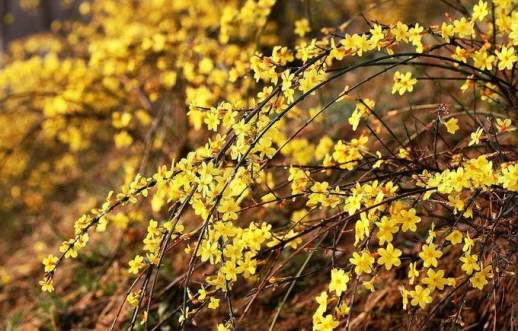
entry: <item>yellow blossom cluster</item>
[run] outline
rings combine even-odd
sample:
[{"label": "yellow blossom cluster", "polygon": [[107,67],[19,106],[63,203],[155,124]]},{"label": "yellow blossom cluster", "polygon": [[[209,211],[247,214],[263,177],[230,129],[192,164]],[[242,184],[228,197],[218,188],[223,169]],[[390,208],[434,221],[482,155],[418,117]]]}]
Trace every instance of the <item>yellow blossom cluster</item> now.
[{"label": "yellow blossom cluster", "polygon": [[[292,26],[295,44],[289,46],[271,42],[251,42],[252,36],[266,29],[260,40],[268,37],[268,18],[276,1],[267,0],[230,1],[215,7],[203,2],[153,0],[136,4],[138,16],[128,7],[119,8],[113,1],[94,1],[89,11],[90,23],[56,27],[69,30],[69,40],[57,48],[78,47],[87,35],[92,40],[73,58],[59,48],[43,58],[29,55],[0,72],[0,83],[22,93],[49,79],[48,90],[21,110],[36,108],[47,138],[63,142],[76,158],[86,155],[97,139],[114,140],[115,150],[127,150],[129,162],[124,164],[125,181],[117,193],[110,192],[101,208],[94,208],[76,220],[73,237],[60,245],[61,257],[49,256],[43,261],[45,276],[40,284],[44,291],[53,291],[53,278],[63,260],[76,257],[89,240],[93,228],[99,232],[112,231],[110,224],[128,226],[130,214],[123,211],[143,209],[146,214],[142,249],[127,264],[140,289],[129,292],[126,300],[145,322],[153,295],[152,277],[171,254],[182,254],[186,269],[180,278],[183,293],[182,302],[171,313],[180,328],[191,324],[200,310],[226,310],[228,318],[217,325],[217,330],[238,329],[235,314],[247,313],[261,292],[288,283],[286,299],[308,267],[321,275],[308,261],[315,255],[325,261],[325,277],[332,277],[324,289],[319,287],[312,322],[314,330],[333,330],[346,323],[361,283],[367,295],[385,285],[377,282],[379,275],[404,271],[398,279],[403,310],[427,309],[448,291],[456,292],[464,281],[483,294],[494,275],[510,265],[494,267],[497,251],[491,250],[493,237],[513,229],[518,183],[516,112],[515,47],[518,33],[513,1],[494,0],[492,14],[487,1],[479,0],[466,16],[449,17],[439,26],[369,21],[363,32],[351,33],[346,26],[317,32],[306,18],[297,19]],[[208,139],[179,154],[172,153],[149,175],[141,160],[154,157],[148,148],[166,148],[167,127],[152,129],[182,106],[192,128]],[[233,299],[240,288],[250,303],[235,310]],[[437,100],[436,92],[456,105],[428,104],[427,99]],[[174,89],[182,89],[185,100],[180,102],[169,99]],[[382,76],[392,89],[371,88]],[[94,126],[99,116],[108,121],[103,130]],[[15,81],[17,71],[28,84]],[[77,115],[95,118],[71,121]],[[499,238],[512,244],[513,239],[503,235]],[[409,102],[407,109],[392,107]],[[315,275],[315,286],[323,285]],[[285,301],[278,301],[279,313]],[[301,265],[296,257],[306,257]],[[428,87],[434,91],[422,96]]]}]

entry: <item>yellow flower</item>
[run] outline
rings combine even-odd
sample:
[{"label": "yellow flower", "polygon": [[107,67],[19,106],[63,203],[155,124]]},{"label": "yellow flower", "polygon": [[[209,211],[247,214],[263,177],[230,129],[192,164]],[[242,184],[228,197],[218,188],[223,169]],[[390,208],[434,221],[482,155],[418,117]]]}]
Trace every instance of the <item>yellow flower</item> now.
[{"label": "yellow flower", "polygon": [[[354,162],[363,159],[362,151],[366,150],[366,147],[368,140],[367,136],[362,135],[359,139],[352,139],[349,143],[345,143],[340,140],[335,144],[333,154],[332,152],[332,157],[335,161],[339,163],[340,168],[351,170],[356,166],[357,162]],[[351,198],[355,199],[354,194]],[[354,213],[354,211],[351,212]]]},{"label": "yellow flower", "polygon": [[208,306],[209,309],[216,309],[218,308],[220,303],[220,299],[214,298],[215,297],[210,297],[209,303]]},{"label": "yellow flower", "polygon": [[115,144],[117,148],[121,148],[126,147],[132,144],[133,140],[133,139],[130,134],[126,131],[122,131],[118,133],[114,136],[114,138]]},{"label": "yellow flower", "polygon": [[217,131],[218,126],[220,123],[220,118],[219,120],[217,109],[213,107],[206,115],[204,119],[204,122],[207,126],[208,130],[215,131]]},{"label": "yellow flower", "polygon": [[464,200],[462,200],[462,198],[455,194],[452,194],[448,195],[448,201],[450,205],[454,210],[454,214],[457,214],[458,211],[462,211],[464,208]]},{"label": "yellow flower", "polygon": [[430,295],[430,289],[417,285],[414,290],[409,292],[411,299],[412,297],[411,304],[413,306],[419,305],[423,310],[430,302],[431,304],[432,300],[432,299]]},{"label": "yellow flower", "polygon": [[137,307],[138,304],[140,299],[140,293],[135,292],[131,292],[127,297],[127,300],[129,304],[133,307]]},{"label": "yellow flower", "polygon": [[339,61],[343,59],[346,53],[346,51],[344,47],[337,47],[336,44],[335,40],[333,37],[331,40],[331,50],[329,55],[330,59],[334,59],[339,60]]},{"label": "yellow flower", "polygon": [[423,45],[421,39],[421,34],[424,30],[424,28],[417,23],[409,30],[409,40],[416,48],[416,52],[418,53],[422,53],[423,51]]},{"label": "yellow flower", "polygon": [[474,26],[473,22],[471,22],[467,21],[465,17],[463,17],[459,19],[454,21],[453,24],[454,28],[454,32],[461,38],[469,37],[473,35],[474,35]]},{"label": "yellow flower", "polygon": [[433,222],[428,232],[428,235],[426,239],[426,243],[428,244],[432,243],[436,236],[435,226],[435,222],[434,224]]},{"label": "yellow flower", "polygon": [[410,155],[410,149],[408,148],[400,148],[398,152],[398,157],[400,157],[402,159],[407,159]]},{"label": "yellow flower", "polygon": [[350,309],[349,305],[346,302],[342,302],[340,305],[335,308],[335,311],[338,317],[341,318],[349,314],[350,310]]},{"label": "yellow flower", "polygon": [[496,126],[498,130],[499,133],[503,133],[513,131],[515,130],[510,119],[497,119],[496,122]]},{"label": "yellow flower", "polygon": [[227,261],[223,267],[222,266],[221,271],[225,277],[226,280],[233,281],[237,281],[237,276],[238,270],[235,263],[231,261]]},{"label": "yellow flower", "polygon": [[444,277],[444,271],[440,269],[436,271],[432,269],[428,269],[427,272],[427,277],[423,278],[421,282],[427,285],[430,290],[430,291],[434,291],[436,287],[437,288],[442,291],[444,287],[446,283],[447,283],[445,278]]},{"label": "yellow flower", "polygon": [[315,67],[311,67],[311,68],[306,70],[303,75],[302,79],[300,79],[299,84],[299,90],[303,92],[304,93],[306,93],[313,89],[320,83],[325,79],[325,75],[326,75],[325,71],[321,70],[319,70]]},{"label": "yellow flower", "polygon": [[470,136],[470,142],[468,143],[468,147],[469,146],[475,145],[480,143],[480,139],[483,132],[483,129],[479,127],[476,131],[472,132]]},{"label": "yellow flower", "polygon": [[290,62],[294,60],[294,58],[293,54],[287,47],[275,46],[272,51],[272,59],[276,62],[282,65],[286,65],[289,61]]},{"label": "yellow flower", "polygon": [[480,0],[477,5],[476,4],[473,8],[472,20],[475,21],[475,20],[482,21],[488,14],[488,6],[486,1]]},{"label": "yellow flower", "polygon": [[[243,273],[243,276],[247,279],[251,279],[256,272],[257,265],[257,261],[253,258],[253,253],[251,252],[246,252],[245,255],[244,259],[242,259],[238,260],[239,267],[239,271]],[[261,246],[255,242],[251,242],[249,246],[253,246],[256,245]]]},{"label": "yellow flower", "polygon": [[[224,290],[226,289],[226,285],[225,278],[222,273],[218,273],[216,276],[208,277],[207,279],[207,283],[215,287],[215,289]],[[212,309],[216,309],[219,305],[219,299],[215,299],[211,297],[209,302],[209,306],[210,306],[212,302],[212,306],[216,308],[208,308]]]},{"label": "yellow flower", "polygon": [[413,262],[409,264],[408,277],[410,280],[410,284],[412,285],[417,277],[419,277],[419,272],[417,269],[416,264],[417,263]]},{"label": "yellow flower", "polygon": [[320,140],[315,150],[315,157],[317,160],[321,160],[330,152],[334,145],[334,141],[328,136],[323,136]]},{"label": "yellow flower", "polygon": [[375,290],[373,281],[375,280],[373,279],[372,279],[368,281],[364,281],[362,284],[366,289],[372,292],[376,291]]},{"label": "yellow flower", "polygon": [[347,287],[347,283],[349,282],[350,278],[348,273],[347,273],[342,269],[337,269],[335,268],[331,270],[331,281],[329,284],[329,290],[330,292],[335,291],[337,296],[340,296],[342,293],[346,291]]},{"label": "yellow flower", "polygon": [[416,216],[416,210],[412,208],[413,209],[407,210],[401,210],[399,216],[399,221],[402,226],[402,231],[405,232],[409,231],[414,232],[418,229],[417,228],[416,224],[420,222],[421,218],[418,216]]},{"label": "yellow flower", "polygon": [[344,49],[350,51],[354,55],[362,56],[364,52],[369,51],[367,50],[373,49],[373,45],[370,43],[369,38],[366,34],[354,34],[352,35],[346,34],[345,38],[340,41],[344,48]]},{"label": "yellow flower", "polygon": [[400,287],[399,289],[402,297],[402,301],[403,309],[406,310],[407,310],[408,304],[409,303],[408,301],[409,291],[404,288],[405,287]]},{"label": "yellow flower", "polygon": [[325,312],[327,308],[327,305],[328,295],[326,291],[322,291],[315,299],[318,304],[318,308],[317,311]]},{"label": "yellow flower", "polygon": [[354,245],[358,244],[361,240],[365,239],[370,233],[370,225],[371,221],[369,219],[367,215],[368,214],[364,212],[360,214],[360,219],[356,221],[355,226],[355,240]]},{"label": "yellow flower", "polygon": [[441,32],[440,32],[443,39],[445,39],[445,41],[449,43],[450,42],[450,38],[453,37],[454,33],[454,29],[453,25],[443,22],[441,25]]},{"label": "yellow flower", "polygon": [[395,219],[391,217],[383,216],[380,222],[376,222],[375,224],[377,225],[378,229],[377,237],[379,240],[380,245],[382,245],[386,242],[390,243],[393,239],[393,234],[398,232],[399,231],[399,227]]},{"label": "yellow flower", "polygon": [[443,124],[446,126],[448,133],[453,134],[459,129],[458,122],[459,121],[455,118],[451,118],[446,122]]},{"label": "yellow flower", "polygon": [[217,208],[218,212],[222,213],[222,217],[223,221],[231,220],[235,220],[239,218],[237,213],[240,209],[238,202],[236,200],[229,198],[223,198]]},{"label": "yellow flower", "polygon": [[[452,56],[452,58],[458,61],[466,63],[467,59],[468,53],[466,49],[456,45],[455,52]],[[463,85],[466,85],[461,88],[464,92],[468,87],[473,85],[473,80],[469,79],[467,79],[465,84]]]},{"label": "yellow flower", "polygon": [[463,262],[461,269],[466,272],[467,275],[471,275],[474,271],[480,270],[480,268],[478,264],[478,256],[474,254],[466,254],[460,258],[460,261]]},{"label": "yellow flower", "polygon": [[464,239],[463,251],[466,252],[471,252],[471,248],[472,248],[474,244],[474,240],[468,234]]},{"label": "yellow flower", "polygon": [[57,257],[53,255],[50,255],[44,259],[42,263],[43,263],[45,272],[51,272],[55,269],[58,259]]},{"label": "yellow flower", "polygon": [[145,265],[143,256],[137,255],[133,260],[129,261],[129,273],[136,274],[138,273],[141,268]]},{"label": "yellow flower", "polygon": [[229,331],[232,330],[223,324],[219,323],[217,326],[217,331]]},{"label": "yellow flower", "polygon": [[368,250],[366,250],[359,254],[355,251],[349,261],[354,265],[355,265],[355,272],[357,275],[361,275],[363,273],[371,273],[372,271],[371,267],[374,262],[374,258],[373,258]]},{"label": "yellow flower", "polygon": [[354,110],[348,120],[349,123],[352,127],[353,131],[357,131],[356,130],[359,124],[361,117],[362,119],[362,114],[358,110]]},{"label": "yellow flower", "polygon": [[446,240],[448,240],[454,245],[461,243],[463,238],[462,233],[458,230],[453,230],[446,238]]},{"label": "yellow flower", "polygon": [[492,70],[494,61],[495,61],[496,57],[493,55],[488,55],[487,51],[484,49],[483,49],[476,51],[473,55],[473,59],[475,67],[476,67],[483,70]]},{"label": "yellow flower", "polygon": [[305,18],[295,21],[295,31],[294,29],[295,34],[301,36],[299,37],[304,37],[310,30],[309,21],[306,19]]},{"label": "yellow flower", "polygon": [[43,292],[49,292],[49,293],[54,291],[54,289],[52,279],[47,279],[40,281],[39,284],[40,285]]},{"label": "yellow flower", "polygon": [[119,113],[121,112],[115,112],[113,113],[112,114],[112,125],[116,128],[120,129],[128,126],[131,121],[133,115],[127,112]]},{"label": "yellow flower", "polygon": [[386,270],[390,270],[393,266],[399,267],[401,263],[399,256],[401,256],[402,252],[398,248],[394,249],[393,244],[389,243],[386,248],[379,248],[377,251],[380,256],[376,262],[380,265],[384,265]]},{"label": "yellow flower", "polygon": [[391,27],[390,31],[391,33],[398,42],[402,41],[404,42],[408,41],[409,35],[408,33],[409,29],[407,25],[401,22],[397,22],[396,25]]},{"label": "yellow flower", "polygon": [[475,273],[470,279],[470,281],[473,287],[482,290],[488,282],[488,278],[489,279],[493,278],[492,269],[491,271],[491,266],[486,267],[480,271]]},{"label": "yellow flower", "polygon": [[203,287],[198,290],[198,297],[197,299],[201,301],[205,300],[206,296],[207,296],[207,292],[205,288],[204,289]]},{"label": "yellow flower", "polygon": [[515,165],[507,165],[502,167],[501,173],[499,177],[498,178],[499,183],[501,183],[504,188],[510,190],[517,192],[518,192],[518,164],[513,164]]},{"label": "yellow flower", "polygon": [[423,260],[425,268],[426,267],[431,267],[429,266],[437,267],[438,263],[438,258],[439,258],[444,254],[439,250],[437,249],[435,244],[431,243],[430,244],[424,245],[423,246],[421,252],[419,253],[419,257]]},{"label": "yellow flower", "polygon": [[498,61],[498,69],[501,70],[506,70],[504,69],[510,70],[512,69],[514,64],[518,59],[518,58],[515,53],[515,51],[513,47],[505,47],[504,45],[500,51],[496,50],[495,54],[497,55]]},{"label": "yellow flower", "polygon": [[286,101],[291,104],[293,102],[295,90],[291,88],[293,82],[295,78],[295,75],[288,70],[286,70],[281,74],[282,82],[281,88],[285,97],[286,97]]},{"label": "yellow flower", "polygon": [[337,326],[338,328],[339,322],[334,319],[333,315],[329,314],[326,315],[321,317],[314,321],[313,326],[313,330],[318,331],[333,331]]},{"label": "yellow flower", "polygon": [[509,38],[512,42],[514,45],[518,45],[518,22],[516,19],[512,21],[511,28],[511,33],[509,33]]},{"label": "yellow flower", "polygon": [[352,127],[353,131],[357,131],[356,130],[359,124],[361,118],[364,117],[370,113],[370,110],[374,108],[375,104],[376,103],[372,100],[367,98],[362,102],[356,103],[356,107],[351,115],[348,120],[349,123]]},{"label": "yellow flower", "polygon": [[412,92],[415,84],[417,83],[417,79],[413,78],[411,72],[402,73],[398,71],[396,71],[393,78],[394,82],[392,90],[392,94],[398,93],[402,95],[406,92]]},{"label": "yellow flower", "polygon": [[214,65],[212,60],[210,58],[206,57],[202,59],[199,64],[199,69],[200,73],[204,74],[208,74],[209,73],[214,69]]},{"label": "yellow flower", "polygon": [[177,73],[174,71],[167,71],[162,74],[161,77],[162,84],[167,88],[171,88],[176,84],[177,78]]},{"label": "yellow flower", "polygon": [[374,25],[369,31],[371,35],[370,40],[369,40],[372,44],[377,46],[380,41],[385,37],[383,31],[382,26],[378,24],[374,24]]},{"label": "yellow flower", "polygon": [[9,284],[12,280],[12,278],[9,274],[5,268],[1,267],[0,268],[0,285],[5,285]]}]

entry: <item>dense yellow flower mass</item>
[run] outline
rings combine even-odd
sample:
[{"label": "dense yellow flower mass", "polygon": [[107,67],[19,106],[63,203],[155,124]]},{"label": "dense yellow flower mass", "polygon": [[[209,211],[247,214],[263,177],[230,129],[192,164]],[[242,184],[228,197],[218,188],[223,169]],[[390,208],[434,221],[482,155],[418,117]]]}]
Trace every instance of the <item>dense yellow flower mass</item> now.
[{"label": "dense yellow flower mass", "polygon": [[[269,291],[283,290],[270,324],[272,330],[292,291],[303,291],[294,285],[303,279],[315,286],[304,286],[317,300],[310,322],[315,330],[333,330],[350,323],[351,314],[358,314],[357,299],[388,286],[377,279],[390,276],[408,314],[431,308],[450,292],[473,290],[483,296],[493,278],[512,275],[511,258],[502,259],[492,243],[498,238],[500,247],[516,244],[508,234],[516,227],[518,181],[516,56],[515,49],[518,31],[515,1],[478,1],[464,11],[449,13],[439,25],[369,20],[367,13],[353,30],[348,24],[317,29],[310,17],[297,17],[289,23],[289,38],[277,34],[271,11],[282,5],[273,0],[221,1],[96,1],[80,6],[85,21],[53,23],[54,33],[45,39],[31,38],[13,44],[0,73],[1,97],[7,110],[0,115],[2,150],[10,150],[2,169],[2,185],[10,188],[5,204],[12,209],[27,205],[37,211],[45,199],[90,173],[102,184],[114,188],[96,208],[95,203],[73,206],[87,211],[70,227],[72,236],[59,245],[60,256],[44,256],[42,290],[48,292],[60,287],[56,277],[65,260],[80,257],[90,240],[97,243],[119,230],[141,228],[138,250],[125,260],[125,273],[133,282],[124,299],[132,308],[129,323],[170,323],[178,328],[195,326],[197,316],[215,310],[223,319],[211,327],[220,330],[239,329],[240,319],[256,307],[256,298]],[[155,285],[177,293],[169,317],[151,303],[157,298]],[[44,157],[27,147],[13,149],[37,133]],[[161,277],[172,269],[175,277]]]}]

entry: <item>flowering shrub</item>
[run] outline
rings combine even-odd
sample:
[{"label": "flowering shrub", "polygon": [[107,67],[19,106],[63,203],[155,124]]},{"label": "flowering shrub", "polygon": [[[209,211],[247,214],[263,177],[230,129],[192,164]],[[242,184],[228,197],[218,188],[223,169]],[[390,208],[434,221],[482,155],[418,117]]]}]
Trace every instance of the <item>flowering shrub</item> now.
[{"label": "flowering shrub", "polygon": [[[100,178],[105,184],[123,168],[122,186],[108,193],[105,201],[76,219],[72,236],[59,246],[59,252],[43,259],[44,275],[39,284],[46,293],[59,288],[58,273],[67,260],[80,257],[91,238],[110,240],[111,233],[143,224],[142,246],[126,263],[130,282],[110,326],[158,328],[167,324],[182,329],[196,326],[197,317],[216,310],[219,321],[211,327],[221,330],[239,329],[261,299],[277,289],[281,294],[268,299],[273,308],[263,328],[278,329],[289,299],[297,293],[311,292],[311,315],[296,327],[317,330],[351,329],[359,326],[367,309],[359,304],[371,295],[377,302],[393,286],[398,292],[398,327],[430,327],[445,308],[451,313],[443,322],[463,326],[463,308],[467,299],[494,301],[493,319],[502,329],[516,323],[511,310],[517,270],[518,197],[517,78],[518,13],[512,0],[479,1],[468,6],[455,2],[439,25],[373,20],[367,13],[356,16],[355,23],[317,29],[309,17],[297,19],[290,28],[291,41],[283,42],[267,22],[276,5],[274,0],[235,2],[152,1],[117,5],[111,1],[84,2],[80,8],[89,21],[55,24],[56,35],[14,46],[0,77],[6,112],[0,116],[5,125],[16,112],[24,115],[22,122],[2,132],[6,141],[38,132],[43,152],[31,159],[24,149],[12,149],[2,171],[14,202],[28,189],[36,193],[29,206],[45,203],[45,196],[77,180],[68,171],[83,175],[102,162],[108,170]],[[171,294],[166,313],[159,303]],[[189,147],[177,148],[188,139],[194,140]],[[115,157],[100,162],[102,152]],[[181,123],[185,112],[190,133]],[[298,283],[312,284],[311,288],[298,288]],[[172,270],[177,279],[163,277]],[[159,167],[151,173],[150,161]]]}]

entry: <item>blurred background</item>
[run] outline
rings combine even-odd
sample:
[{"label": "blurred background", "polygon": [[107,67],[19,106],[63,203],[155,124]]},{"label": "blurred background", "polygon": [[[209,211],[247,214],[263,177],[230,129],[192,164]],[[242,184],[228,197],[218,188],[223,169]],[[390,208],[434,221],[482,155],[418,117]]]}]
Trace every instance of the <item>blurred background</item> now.
[{"label": "blurred background", "polygon": [[2,0],[0,3],[0,17],[2,17],[0,29],[0,38],[2,47],[2,51],[6,50],[9,42],[17,38],[23,37],[33,33],[46,32],[50,31],[52,22],[56,20],[71,19],[75,19],[79,17],[78,8],[82,0],[70,0],[66,1],[46,0]]}]

